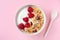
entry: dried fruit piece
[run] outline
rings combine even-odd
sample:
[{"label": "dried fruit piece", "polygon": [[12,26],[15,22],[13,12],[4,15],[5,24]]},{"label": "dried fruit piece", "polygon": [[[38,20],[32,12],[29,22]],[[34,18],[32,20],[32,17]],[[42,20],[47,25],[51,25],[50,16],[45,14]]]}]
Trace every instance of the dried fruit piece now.
[{"label": "dried fruit piece", "polygon": [[31,25],[34,25],[32,24],[34,23],[30,22]]},{"label": "dried fruit piece", "polygon": [[38,20],[40,20],[40,16],[38,14],[36,18]]},{"label": "dried fruit piece", "polygon": [[19,29],[24,29],[25,27],[23,23],[20,23],[18,26]]},{"label": "dried fruit piece", "polygon": [[33,29],[33,33],[37,32],[36,28],[34,31]]},{"label": "dried fruit piece", "polygon": [[32,7],[28,7],[28,12],[33,12],[33,8]]},{"label": "dried fruit piece", "polygon": [[30,23],[26,23],[25,26],[25,27],[29,28],[30,27]]},{"label": "dried fruit piece", "polygon": [[34,14],[30,13],[28,13],[28,17],[30,18],[33,18],[34,16]]},{"label": "dried fruit piece", "polygon": [[24,23],[25,22],[28,22],[29,21],[28,17],[27,17],[23,18]]}]

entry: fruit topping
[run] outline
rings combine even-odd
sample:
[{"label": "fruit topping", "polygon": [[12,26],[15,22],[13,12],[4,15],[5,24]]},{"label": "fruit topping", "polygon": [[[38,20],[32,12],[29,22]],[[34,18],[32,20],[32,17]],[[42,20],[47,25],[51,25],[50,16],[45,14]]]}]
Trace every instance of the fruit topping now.
[{"label": "fruit topping", "polygon": [[23,18],[24,23],[25,22],[28,22],[29,21],[28,17],[27,17]]},{"label": "fruit topping", "polygon": [[19,29],[24,29],[25,27],[23,23],[20,23],[18,26]]},{"label": "fruit topping", "polygon": [[30,18],[33,18],[34,16],[34,14],[30,13],[28,13],[28,17]]},{"label": "fruit topping", "polygon": [[25,26],[27,28],[31,27],[30,26],[30,23],[26,23]]},{"label": "fruit topping", "polygon": [[33,12],[33,8],[32,7],[28,7],[28,12]]}]

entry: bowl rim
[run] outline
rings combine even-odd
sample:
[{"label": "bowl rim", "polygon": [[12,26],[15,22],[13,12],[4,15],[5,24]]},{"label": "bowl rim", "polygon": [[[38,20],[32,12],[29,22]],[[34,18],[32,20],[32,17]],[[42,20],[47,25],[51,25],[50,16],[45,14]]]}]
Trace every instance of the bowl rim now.
[{"label": "bowl rim", "polygon": [[22,10],[26,7],[30,6],[34,6],[39,8],[41,10],[44,17],[44,23],[41,28],[38,32],[29,34],[30,33],[23,32],[18,28],[22,34],[23,33],[29,35],[36,35],[40,33],[41,33],[45,26],[46,22],[46,17],[45,13],[42,9],[42,8],[36,5],[26,5],[24,6],[18,10],[16,15],[15,20],[16,26],[18,26],[17,19],[17,17],[21,11]]}]

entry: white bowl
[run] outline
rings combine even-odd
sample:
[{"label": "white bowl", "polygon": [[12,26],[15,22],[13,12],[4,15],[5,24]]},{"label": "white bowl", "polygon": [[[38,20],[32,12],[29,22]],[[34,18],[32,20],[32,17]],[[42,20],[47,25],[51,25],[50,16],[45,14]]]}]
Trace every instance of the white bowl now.
[{"label": "white bowl", "polygon": [[[35,5],[27,5],[18,10],[17,14],[16,14],[16,25],[18,25],[19,23],[21,23],[21,22],[24,23],[21,19],[22,18],[28,15],[27,14],[28,12],[25,10],[28,6],[35,6]],[[45,27],[45,23],[46,23],[46,17],[44,11],[40,7],[39,8],[41,10],[44,17],[44,23],[40,30],[35,33],[31,33],[32,34],[26,33],[26,32],[23,32],[19,29],[22,33],[24,33],[24,34],[28,34],[28,35],[36,35],[36,34],[39,34],[44,28]],[[23,16],[22,13],[24,13]],[[22,12],[22,10],[24,11]],[[36,6],[37,7],[37,6]],[[24,10],[23,9],[24,9]]]}]

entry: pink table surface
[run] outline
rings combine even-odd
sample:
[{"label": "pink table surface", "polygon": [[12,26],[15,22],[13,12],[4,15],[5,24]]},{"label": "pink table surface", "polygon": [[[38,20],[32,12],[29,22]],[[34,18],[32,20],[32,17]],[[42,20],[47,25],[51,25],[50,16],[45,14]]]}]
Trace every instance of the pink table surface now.
[{"label": "pink table surface", "polygon": [[[0,0],[0,40],[60,40],[60,0]],[[21,8],[22,6],[29,5],[30,4],[37,5],[43,9],[46,14],[47,19],[46,26],[42,32],[40,34],[33,36],[26,35],[21,33],[16,26],[15,22],[15,18],[16,14],[20,7]],[[45,32],[45,31],[48,26],[50,19],[50,17],[52,10],[55,10],[53,9],[57,10],[58,14],[57,19],[56,17],[56,21],[55,19],[52,25],[52,27],[49,33],[48,34],[47,38],[44,38],[43,36]]]}]

